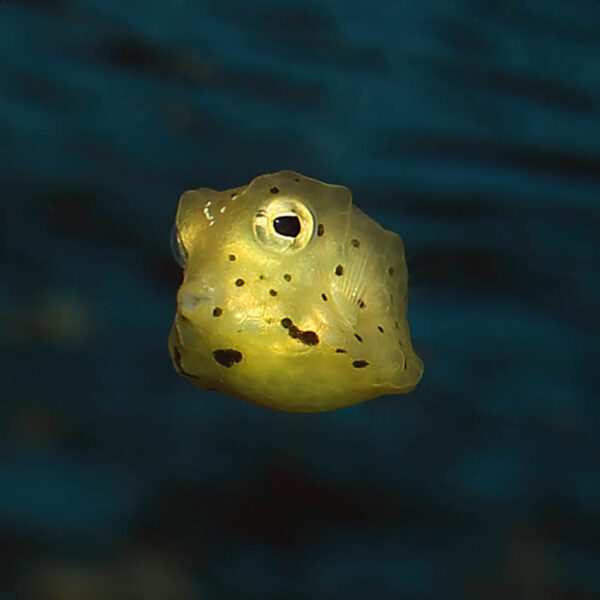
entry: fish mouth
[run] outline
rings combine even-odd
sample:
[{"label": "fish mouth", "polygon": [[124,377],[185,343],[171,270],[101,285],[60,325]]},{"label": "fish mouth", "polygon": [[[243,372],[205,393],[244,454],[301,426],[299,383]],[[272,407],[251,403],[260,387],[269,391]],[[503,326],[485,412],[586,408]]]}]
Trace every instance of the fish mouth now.
[{"label": "fish mouth", "polygon": [[[179,374],[192,379],[198,379],[198,376],[186,371],[183,365],[182,360],[182,356],[179,345],[178,341],[176,342],[171,339],[169,345],[169,350],[173,364],[176,370]],[[173,334],[170,338],[179,338],[176,331],[174,336]]]}]

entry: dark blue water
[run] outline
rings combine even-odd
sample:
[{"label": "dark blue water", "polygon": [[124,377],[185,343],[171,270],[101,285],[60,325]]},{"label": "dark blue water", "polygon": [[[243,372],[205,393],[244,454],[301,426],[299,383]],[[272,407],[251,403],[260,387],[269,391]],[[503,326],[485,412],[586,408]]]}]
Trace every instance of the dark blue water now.
[{"label": "dark blue water", "polygon": [[[600,597],[600,473],[598,343],[600,200],[600,3],[595,0],[468,1],[230,1],[4,0],[0,5],[0,306],[1,328],[0,598],[33,600],[160,599],[366,599],[590,599]],[[357,204],[404,237],[411,271],[410,323],[425,363],[425,376],[417,391],[322,415],[288,415],[263,410],[217,394],[199,392],[172,371],[166,345],[180,273],[169,252],[169,233],[180,193],[196,186],[223,188],[244,184],[257,174],[286,168],[352,188]]]}]

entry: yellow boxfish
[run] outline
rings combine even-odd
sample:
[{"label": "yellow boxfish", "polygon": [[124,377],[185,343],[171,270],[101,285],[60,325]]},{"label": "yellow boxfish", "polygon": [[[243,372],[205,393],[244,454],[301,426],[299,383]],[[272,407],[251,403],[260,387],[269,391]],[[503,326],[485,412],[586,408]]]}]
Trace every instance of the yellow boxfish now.
[{"label": "yellow boxfish", "polygon": [[422,378],[423,364],[412,348],[407,317],[407,269],[401,236],[382,227],[352,204],[351,192],[344,186],[327,184],[290,170],[255,177],[248,185],[219,192],[205,188],[185,192],[179,201],[172,242],[175,253],[184,270],[183,281],[177,293],[177,308],[169,339],[169,351],[176,371],[201,388],[215,390],[265,407],[292,412],[318,412],[348,406],[385,394],[410,392]]}]

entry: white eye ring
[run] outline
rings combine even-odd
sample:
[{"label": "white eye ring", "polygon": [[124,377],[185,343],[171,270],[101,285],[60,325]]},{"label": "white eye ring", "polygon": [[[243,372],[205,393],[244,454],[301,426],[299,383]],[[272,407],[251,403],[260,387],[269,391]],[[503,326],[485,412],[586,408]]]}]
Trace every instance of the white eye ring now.
[{"label": "white eye ring", "polygon": [[[272,250],[280,252],[292,252],[304,249],[314,234],[314,217],[306,205],[292,197],[279,196],[279,197],[271,199],[259,206],[253,218],[253,228],[255,236],[261,244]],[[276,230],[276,220],[290,217],[297,217],[299,224],[299,230],[296,235],[284,235]]]}]

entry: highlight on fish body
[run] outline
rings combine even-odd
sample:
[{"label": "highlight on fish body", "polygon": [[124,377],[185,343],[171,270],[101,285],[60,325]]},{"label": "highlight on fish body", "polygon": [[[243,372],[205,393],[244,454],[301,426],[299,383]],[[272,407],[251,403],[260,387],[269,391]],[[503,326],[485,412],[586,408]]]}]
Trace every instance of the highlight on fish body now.
[{"label": "highlight on fish body", "polygon": [[265,407],[292,412],[318,412],[353,405],[382,395],[411,392],[423,375],[423,363],[412,348],[407,315],[407,270],[402,239],[398,234],[385,229],[352,204],[351,192],[344,186],[328,184],[289,170],[256,177],[247,185],[223,191],[201,188],[185,192],[180,198],[171,244],[183,271],[183,281],[177,293],[177,308],[169,339],[169,351],[176,371],[201,388],[215,390]]}]

